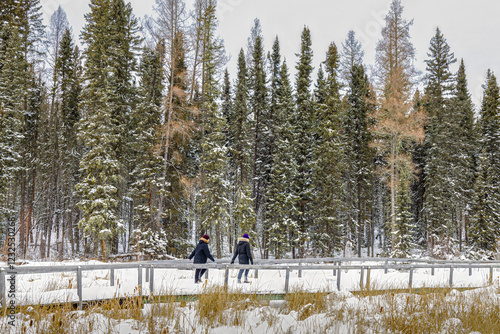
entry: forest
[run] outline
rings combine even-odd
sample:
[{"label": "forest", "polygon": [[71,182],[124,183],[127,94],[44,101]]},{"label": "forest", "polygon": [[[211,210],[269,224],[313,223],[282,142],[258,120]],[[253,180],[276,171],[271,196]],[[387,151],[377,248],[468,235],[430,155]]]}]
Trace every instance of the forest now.
[{"label": "forest", "polygon": [[[406,17],[400,0],[391,1],[376,49],[375,66],[365,65],[363,47],[351,30],[344,41],[331,42],[326,54],[313,55],[311,32],[306,25],[296,41],[296,59],[282,58],[278,36],[270,50],[265,50],[261,22],[257,19],[235,61],[238,71],[230,74],[223,40],[218,35],[217,0],[196,0],[190,9],[184,0],[156,0],[152,16],[138,20],[126,0],[91,0],[82,31],[74,32],[61,6],[53,13],[47,26],[43,24],[40,0],[1,0],[0,4],[0,239],[5,255],[8,220],[16,220],[17,259],[110,258],[118,254],[141,254],[153,258],[184,258],[201,235],[210,234],[210,246],[217,259],[231,254],[241,233],[248,233],[258,258],[289,258],[341,256],[348,251],[358,256],[410,257],[422,254],[439,259],[462,255],[472,259],[493,258],[500,246],[500,95],[496,75],[486,68],[481,106],[474,106],[467,86],[466,60],[456,58],[439,27],[430,38],[425,74],[415,67],[415,49],[410,36],[413,20]],[[313,56],[322,60],[319,68],[312,68]],[[457,73],[449,69],[453,63],[460,65]]]}]

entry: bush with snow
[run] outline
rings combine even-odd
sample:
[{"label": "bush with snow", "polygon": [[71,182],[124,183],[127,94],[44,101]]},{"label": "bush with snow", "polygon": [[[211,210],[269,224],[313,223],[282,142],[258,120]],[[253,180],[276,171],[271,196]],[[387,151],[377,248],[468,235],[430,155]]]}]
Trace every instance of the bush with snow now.
[{"label": "bush with snow", "polygon": [[146,255],[152,258],[160,258],[164,256],[166,252],[168,242],[167,240],[166,233],[162,230],[154,231],[150,228],[144,231],[139,229],[135,229],[132,233],[131,242],[131,247],[132,251],[138,253]]}]

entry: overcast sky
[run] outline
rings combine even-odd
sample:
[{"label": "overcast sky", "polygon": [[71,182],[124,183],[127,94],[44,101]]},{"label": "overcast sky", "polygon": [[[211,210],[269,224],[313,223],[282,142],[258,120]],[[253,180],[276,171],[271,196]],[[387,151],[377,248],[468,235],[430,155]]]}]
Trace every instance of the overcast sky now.
[{"label": "overcast sky", "polygon": [[[364,62],[369,65],[374,63],[376,42],[380,39],[380,32],[391,0],[219,0],[219,35],[224,39],[227,53],[232,57],[228,65],[231,77],[235,78],[236,60],[241,46],[246,50],[247,39],[255,18],[260,18],[266,50],[271,50],[275,35],[279,37],[283,56],[287,58],[289,68],[295,67],[296,55],[300,48],[300,34],[305,24],[311,29],[315,70],[324,59],[328,45],[333,41],[340,50],[349,30],[355,30],[357,38],[362,44],[365,53]],[[498,75],[500,71],[500,0],[402,0],[405,18],[414,20],[414,24],[410,30],[412,41],[417,51],[416,66],[424,72],[430,40],[434,35],[439,26],[458,62],[452,66],[452,71],[456,72],[460,58],[464,59],[471,93],[477,108],[480,104],[483,86],[487,69],[492,69]],[[88,12],[90,0],[41,0],[45,23],[60,4],[65,11],[77,38],[84,24],[84,14]],[[130,0],[136,16],[152,15],[155,0]],[[189,10],[193,1],[187,0]]]}]

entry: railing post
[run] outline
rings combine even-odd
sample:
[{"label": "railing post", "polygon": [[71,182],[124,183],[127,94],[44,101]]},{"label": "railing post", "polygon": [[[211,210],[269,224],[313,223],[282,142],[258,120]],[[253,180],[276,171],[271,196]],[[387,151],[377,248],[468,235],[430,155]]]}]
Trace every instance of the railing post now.
[{"label": "railing post", "polygon": [[116,269],[112,268],[110,270],[110,286],[114,286],[115,278],[115,270]]},{"label": "railing post", "polygon": [[6,300],[7,302],[6,295],[6,281],[5,270],[4,268],[0,268],[0,306],[3,307],[7,305]]},{"label": "railing post", "polygon": [[363,289],[363,285],[364,273],[364,269],[365,268],[361,267],[360,278],[360,291],[364,290]]},{"label": "railing post", "polygon": [[472,267],[469,263],[469,276],[473,275],[472,274]]},{"label": "railing post", "polygon": [[285,294],[288,294],[289,286],[289,284],[290,270],[288,266],[286,268],[285,285]]},{"label": "railing post", "polygon": [[340,264],[337,269],[337,290],[340,291],[341,279],[341,269]]},{"label": "railing post", "polygon": [[152,298],[154,291],[154,267],[152,264],[148,271],[150,271],[150,275],[149,275],[150,280],[149,281],[150,295]]},{"label": "railing post", "polygon": [[258,278],[258,269],[255,269],[254,276],[254,278]]},{"label": "railing post", "polygon": [[412,289],[413,273],[413,266],[410,266],[409,277],[409,284],[408,284],[410,289]]},{"label": "railing post", "polygon": [[492,284],[493,280],[493,266],[490,266],[490,270],[489,283]]},{"label": "railing post", "polygon": [[[299,269],[298,272],[298,277],[301,278],[302,276],[302,269]],[[301,262],[298,262],[299,267],[301,267]]]},{"label": "railing post", "polygon": [[224,282],[224,286],[227,290],[228,285],[229,273],[229,265],[226,265],[225,271]]},{"label": "railing post", "polygon": [[385,260],[384,268],[385,266],[384,270],[384,274],[387,274],[388,272],[388,260],[389,259]]},{"label": "railing post", "polygon": [[138,288],[139,296],[142,296],[142,265],[138,265]]},{"label": "railing post", "polygon": [[82,271],[81,266],[78,266],[77,269],[77,293],[79,301],[78,304],[78,309],[82,311],[83,295],[82,297],[83,292],[82,279]]},{"label": "railing post", "polygon": [[367,270],[366,288],[368,291],[370,288],[370,281],[371,267],[368,267]]},{"label": "railing post", "polygon": [[453,266],[450,266],[450,273],[449,282],[449,286],[452,287],[453,285]]},{"label": "railing post", "polygon": [[[336,276],[336,269],[333,269],[333,276]],[[336,261],[335,260],[334,265],[337,265],[338,262]]]},{"label": "railing post", "polygon": [[149,271],[150,267],[146,266],[145,268],[146,276],[145,274],[146,278],[145,276],[145,282],[149,282],[150,280],[150,273]]},{"label": "railing post", "polygon": [[434,271],[435,269],[433,264],[432,263],[431,271],[431,275],[434,276]]},{"label": "railing post", "polygon": [[205,273],[205,279],[208,280],[209,276],[209,272],[208,267]]}]

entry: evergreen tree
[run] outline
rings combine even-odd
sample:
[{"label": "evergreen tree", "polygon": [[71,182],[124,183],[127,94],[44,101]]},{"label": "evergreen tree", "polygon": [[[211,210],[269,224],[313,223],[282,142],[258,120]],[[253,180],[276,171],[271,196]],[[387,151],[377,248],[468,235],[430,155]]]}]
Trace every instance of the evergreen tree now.
[{"label": "evergreen tree", "polygon": [[370,95],[370,86],[362,65],[354,65],[351,70],[350,78],[350,88],[347,100],[348,105],[345,120],[345,130],[347,145],[347,155],[350,162],[349,174],[350,176],[348,181],[352,184],[347,188],[351,189],[352,194],[350,197],[354,205],[353,226],[348,228],[351,233],[355,233],[358,236],[356,241],[358,256],[361,256],[361,249],[363,242],[363,235],[365,228],[368,223],[369,201],[371,186],[371,167],[372,155],[369,146],[371,139],[368,129],[369,123],[368,116],[372,113],[373,107],[373,99]]},{"label": "evergreen tree", "polygon": [[455,219],[458,223],[456,225],[460,246],[460,251],[462,251],[463,232],[467,228],[472,202],[475,173],[475,152],[477,144],[477,137],[474,126],[474,107],[467,86],[467,82],[464,63],[462,59],[456,78],[456,87],[454,91],[454,96],[451,102],[451,113],[450,117],[454,120],[451,125],[450,141],[454,144],[447,148],[451,150],[451,160],[455,163],[451,171],[455,188],[452,194],[455,208]]},{"label": "evergreen tree", "polygon": [[351,70],[354,65],[361,65],[363,62],[364,52],[361,43],[356,39],[354,31],[350,30],[346,39],[344,43],[342,43],[342,50],[339,64],[341,77],[344,83],[347,85],[349,84]]},{"label": "evergreen tree", "polygon": [[312,206],[312,170],[311,163],[313,159],[314,127],[314,114],[313,99],[310,89],[312,80],[311,76],[313,68],[312,63],[313,52],[311,48],[311,38],[309,28],[304,27],[301,37],[301,52],[297,55],[299,59],[296,66],[297,71],[296,78],[296,111],[293,121],[296,127],[296,153],[297,173],[294,177],[296,186],[295,193],[298,199],[297,207],[298,211],[298,215],[296,219],[298,223],[298,230],[294,231],[293,246],[298,248],[298,257],[304,257],[306,250],[306,244],[313,221]]},{"label": "evergreen tree", "polygon": [[260,240],[260,246],[261,250],[267,249],[267,231],[262,228],[262,220],[264,216],[265,200],[264,195],[267,184],[269,167],[271,162],[269,145],[271,140],[268,138],[269,130],[269,122],[268,93],[266,85],[265,59],[263,41],[260,32],[255,38],[255,42],[253,46],[252,62],[250,68],[250,90],[251,92],[249,101],[250,111],[253,116],[252,129],[253,133],[252,180],[252,196],[254,199],[254,209],[257,219],[257,225],[252,229],[256,232],[258,228]]},{"label": "evergreen tree", "polygon": [[[295,183],[297,174],[296,153],[296,147],[295,143],[298,139],[296,133],[297,124],[293,122],[295,110],[295,104],[286,61],[283,61],[276,85],[276,93],[272,89],[271,95],[276,94],[276,105],[275,114],[276,125],[274,133],[275,137],[276,153],[273,157],[273,163],[270,175],[270,179],[266,194],[267,199],[266,218],[266,225],[269,229],[269,250],[274,254],[275,258],[283,258],[289,250],[298,229],[297,218],[299,214],[297,207],[299,199],[296,194],[296,187]],[[273,60],[279,59],[276,47],[273,54]],[[273,68],[277,65],[273,61]]]},{"label": "evergreen tree", "polygon": [[477,248],[487,250],[494,250],[496,242],[500,236],[500,196],[498,190],[500,187],[500,154],[498,149],[500,146],[500,98],[499,87],[495,75],[490,71],[488,71],[480,116],[477,126],[480,138],[479,142],[481,149],[481,153],[479,156],[477,176],[474,189],[474,196],[473,215],[471,220],[470,233],[470,241]]},{"label": "evergreen tree", "polygon": [[[156,216],[158,208],[158,192],[162,189],[160,179],[162,168],[161,152],[158,147],[158,141],[162,116],[162,96],[164,73],[162,59],[163,46],[160,42],[156,49],[144,48],[139,68],[138,104],[134,111],[134,126],[131,134],[133,154],[135,160],[133,164],[135,166],[131,174],[132,183],[130,189],[134,206],[134,222],[128,226],[129,237],[133,234],[133,230],[146,231],[157,231]],[[166,252],[173,254],[174,247],[169,247]]]},{"label": "evergreen tree", "polygon": [[231,156],[233,160],[234,172],[235,177],[234,182],[233,218],[237,225],[233,232],[235,239],[240,232],[249,233],[253,239],[256,235],[252,229],[255,224],[255,216],[253,202],[251,195],[250,181],[251,171],[250,167],[251,159],[251,145],[248,102],[248,76],[244,52],[241,48],[238,59],[238,69],[236,86],[234,104],[234,110],[232,119],[228,122],[228,126],[231,138],[233,138],[233,144],[231,147]]},{"label": "evergreen tree", "polygon": [[315,249],[326,255],[333,255],[334,251],[341,249],[342,224],[339,212],[343,211],[343,191],[342,176],[345,171],[345,154],[342,143],[343,142],[341,124],[341,105],[338,80],[339,58],[335,44],[331,42],[324,62],[326,74],[326,79],[322,67],[319,68],[315,95],[316,99],[315,134],[315,143],[313,151],[314,162],[313,167],[314,203],[315,219],[312,238],[315,242]]},{"label": "evergreen tree", "polygon": [[229,192],[227,180],[228,157],[227,148],[224,144],[224,130],[226,126],[224,117],[216,102],[219,95],[219,90],[217,86],[217,54],[220,50],[220,46],[215,38],[215,31],[217,24],[215,13],[216,5],[215,1],[210,1],[204,16],[203,24],[204,36],[203,75],[202,100],[202,106],[204,133],[201,143],[202,153],[200,159],[200,166],[202,185],[201,197],[199,201],[199,209],[202,213],[201,228],[203,232],[215,232],[215,248],[217,257],[222,257],[223,238],[227,233]]},{"label": "evergreen tree", "polygon": [[413,215],[411,211],[411,203],[410,182],[406,177],[402,177],[397,196],[397,211],[396,222],[397,226],[395,239],[395,243],[390,254],[391,257],[407,258],[411,254],[411,250],[415,248],[415,225],[413,222]]},{"label": "evergreen tree", "polygon": [[25,62],[20,47],[20,39],[16,29],[6,23],[2,28],[2,40],[0,56],[3,66],[0,67],[0,218],[12,217],[15,213],[14,201],[8,195],[19,168],[21,156],[19,155],[22,136],[22,129],[23,119],[22,108],[23,94],[24,96],[23,86]]},{"label": "evergreen tree", "polygon": [[71,244],[71,255],[79,249],[79,232],[75,222],[79,220],[79,212],[75,205],[74,189],[78,179],[78,168],[80,151],[76,136],[76,124],[79,120],[80,71],[81,73],[78,49],[74,47],[70,30],[66,29],[61,35],[56,58],[54,60],[54,67],[49,107],[41,118],[40,123],[41,130],[39,134],[38,145],[41,153],[37,165],[38,185],[37,190],[39,199],[37,213],[38,221],[41,226],[40,256],[43,258],[50,255],[52,241],[57,245],[57,252],[60,258],[69,253],[65,248],[69,240]]},{"label": "evergreen tree", "polygon": [[451,155],[455,143],[453,136],[456,119],[453,114],[449,103],[453,87],[453,76],[448,67],[456,61],[442,33],[437,28],[435,36],[431,40],[430,51],[427,55],[431,58],[427,60],[428,82],[426,89],[426,108],[429,114],[428,125],[426,129],[425,147],[426,151],[425,184],[424,204],[423,208],[428,227],[428,233],[432,249],[435,243],[444,238],[453,237],[454,217],[454,203],[456,199],[455,192],[456,183],[450,170],[454,170],[454,161]]},{"label": "evergreen tree", "polygon": [[90,242],[101,241],[102,256],[106,257],[106,241],[113,241],[112,246],[116,251],[117,234],[123,230],[123,221],[119,211],[128,169],[124,160],[126,151],[125,147],[130,140],[127,136],[129,110],[134,93],[131,81],[134,68],[134,49],[138,41],[135,35],[136,21],[132,14],[130,4],[125,5],[122,0],[92,0],[90,5],[91,11],[85,15],[86,23],[81,36],[87,47],[85,51],[85,77],[87,84],[82,93],[82,118],[79,125],[78,136],[84,145],[83,155],[80,164],[82,178],[77,187],[81,199],[78,204],[83,214],[80,224]]}]

